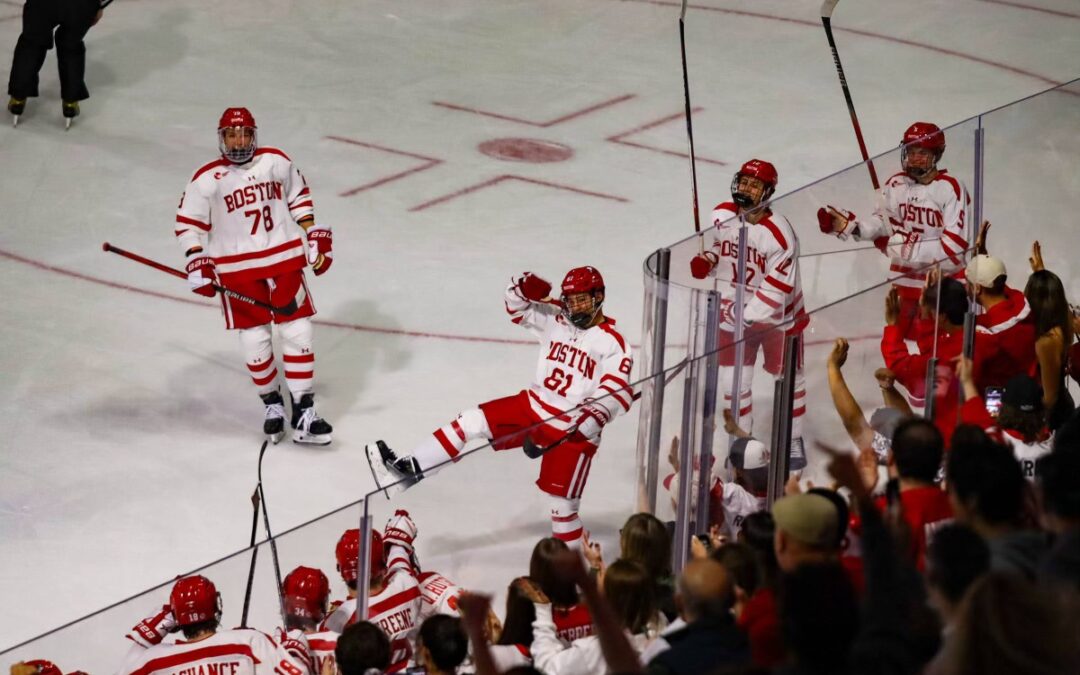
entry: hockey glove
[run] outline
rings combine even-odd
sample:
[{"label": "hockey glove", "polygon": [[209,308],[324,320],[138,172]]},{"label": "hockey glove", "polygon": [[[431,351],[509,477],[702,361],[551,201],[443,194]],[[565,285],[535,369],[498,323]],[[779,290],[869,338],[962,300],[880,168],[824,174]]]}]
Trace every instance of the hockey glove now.
[{"label": "hockey glove", "polygon": [[576,433],[588,441],[594,442],[599,438],[601,431],[607,420],[607,414],[601,409],[592,405],[587,405],[581,409],[580,414],[575,423],[576,427]]},{"label": "hockey glove", "polygon": [[517,289],[524,298],[532,302],[539,302],[549,297],[552,290],[552,285],[545,280],[529,272],[525,272],[521,278],[517,281]]},{"label": "hockey glove", "polygon": [[843,240],[847,240],[849,233],[847,232],[848,226],[856,217],[854,213],[827,205],[826,207],[819,208],[817,215],[820,230],[826,234],[832,234]]},{"label": "hockey glove", "polygon": [[316,224],[307,229],[308,261],[312,266],[316,276],[323,274],[329,269],[333,262],[332,245],[332,232],[329,225]]},{"label": "hockey glove", "polygon": [[276,641],[286,651],[296,664],[305,666],[309,673],[317,674],[319,672],[315,667],[315,662],[305,635],[301,629],[294,629],[286,632],[283,628],[279,627],[276,632]]},{"label": "hockey glove", "polygon": [[136,624],[126,637],[142,647],[147,648],[161,643],[167,634],[178,630],[179,626],[174,617],[170,605],[163,605],[159,611]]},{"label": "hockey glove", "polygon": [[690,263],[691,272],[694,278],[699,279],[705,279],[718,262],[718,256],[712,252],[705,252],[694,257]]},{"label": "hockey glove", "polygon": [[217,281],[215,266],[213,260],[204,254],[201,248],[189,253],[186,268],[189,286],[193,292],[208,297],[212,297],[217,293],[211,284]]},{"label": "hockey glove", "polygon": [[385,527],[383,535],[384,546],[388,547],[396,545],[401,546],[411,553],[414,547],[414,540],[418,531],[416,526],[406,510],[399,509],[388,521]]}]

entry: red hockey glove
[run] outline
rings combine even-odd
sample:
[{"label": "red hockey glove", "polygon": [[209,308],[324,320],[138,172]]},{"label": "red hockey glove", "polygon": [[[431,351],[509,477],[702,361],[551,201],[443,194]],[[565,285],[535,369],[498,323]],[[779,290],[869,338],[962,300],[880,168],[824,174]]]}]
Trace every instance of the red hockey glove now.
[{"label": "red hockey glove", "polygon": [[213,260],[199,249],[189,254],[186,269],[188,276],[188,282],[193,292],[208,297],[213,297],[217,291],[210,285],[217,281],[217,277]]},{"label": "red hockey glove", "polygon": [[833,234],[842,240],[846,240],[849,234],[847,230],[849,223],[856,218],[854,213],[827,205],[826,207],[819,208],[817,215],[820,230],[826,234]]},{"label": "red hockey glove", "polygon": [[516,285],[518,290],[525,299],[534,302],[539,302],[549,297],[552,290],[552,285],[545,280],[529,272],[525,272],[522,277],[518,280]]},{"label": "red hockey glove", "polygon": [[694,278],[699,279],[705,279],[716,265],[719,259],[715,253],[707,251],[692,258],[690,264],[691,272]]},{"label": "red hockey glove", "polygon": [[316,224],[307,229],[308,261],[312,266],[316,276],[323,274],[329,269],[333,262],[332,245],[332,232],[329,225]]},{"label": "red hockey glove", "polygon": [[137,623],[125,637],[145,648],[160,644],[167,634],[178,630],[179,626],[176,621],[169,605],[163,605],[159,611]]},{"label": "red hockey glove", "polygon": [[279,627],[276,631],[276,641],[289,655],[297,664],[305,666],[310,673],[316,674],[320,671],[315,667],[315,661],[311,652],[310,646],[303,631],[299,629],[287,631]]},{"label": "red hockey glove", "polygon": [[394,545],[402,546],[409,552],[413,551],[415,537],[419,531],[406,510],[399,509],[388,521],[384,529],[383,538],[384,544],[388,547]]},{"label": "red hockey glove", "polygon": [[576,433],[588,441],[594,442],[599,438],[601,431],[607,420],[607,415],[603,410],[591,405],[587,405],[580,410],[580,414],[575,423],[577,427]]}]

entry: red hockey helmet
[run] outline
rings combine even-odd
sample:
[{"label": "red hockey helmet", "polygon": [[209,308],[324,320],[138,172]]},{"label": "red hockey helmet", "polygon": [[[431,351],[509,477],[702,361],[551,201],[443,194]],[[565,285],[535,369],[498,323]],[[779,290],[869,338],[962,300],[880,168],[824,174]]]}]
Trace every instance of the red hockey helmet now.
[{"label": "red hockey helmet", "polygon": [[213,582],[200,574],[179,579],[173,586],[170,596],[170,607],[177,622],[181,627],[210,620],[219,621],[221,616],[221,603],[220,596]]},{"label": "red hockey helmet", "polygon": [[282,592],[284,600],[286,614],[293,617],[315,621],[320,621],[326,613],[330,590],[328,578],[321,570],[303,566],[299,566],[289,573],[284,580]]},{"label": "red hockey helmet", "polygon": [[219,149],[224,157],[234,163],[240,164],[245,163],[251,159],[257,147],[257,126],[253,116],[248,109],[241,107],[232,107],[225,110],[220,119],[218,127]]},{"label": "red hockey helmet", "polygon": [[[585,266],[572,269],[567,273],[561,284],[563,312],[563,316],[571,323],[581,329],[589,328],[600,309],[604,300],[605,286],[604,281],[599,271],[592,266]],[[580,301],[572,307],[570,295],[589,294],[591,298],[591,305],[582,306]]]},{"label": "red hockey helmet", "polygon": [[37,659],[25,661],[25,665],[36,667],[38,675],[62,675],[60,668],[50,661],[43,659]]},{"label": "red hockey helmet", "polygon": [[[751,159],[742,165],[733,178],[731,185],[731,192],[733,200],[736,204],[744,208],[750,208],[767,201],[772,195],[778,182],[778,174],[774,166],[769,162],[758,159]],[[759,179],[764,185],[762,196],[755,202],[751,196],[739,190],[739,183],[744,176]]]},{"label": "red hockey helmet", "polygon": [[[935,170],[937,163],[940,159],[946,147],[945,136],[942,130],[935,124],[926,122],[915,122],[905,130],[901,143],[901,163],[905,172],[912,177],[917,179]],[[927,166],[910,166],[908,157],[910,148],[920,148],[933,153],[933,160]]]},{"label": "red hockey helmet", "polygon": [[[359,529],[354,528],[343,533],[336,546],[335,555],[337,562],[337,568],[343,579],[348,585],[357,581],[360,551],[359,536]],[[372,577],[384,572],[386,568],[385,563],[385,555],[382,537],[378,532],[373,530],[369,547],[370,564]]]}]

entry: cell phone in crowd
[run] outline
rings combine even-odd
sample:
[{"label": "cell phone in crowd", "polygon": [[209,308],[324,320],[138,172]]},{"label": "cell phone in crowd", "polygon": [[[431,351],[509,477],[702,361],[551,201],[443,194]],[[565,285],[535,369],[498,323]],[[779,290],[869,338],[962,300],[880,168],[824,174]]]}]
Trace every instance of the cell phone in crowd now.
[{"label": "cell phone in crowd", "polygon": [[986,387],[984,398],[986,409],[989,415],[996,418],[998,415],[1001,407],[1003,388],[999,387]]}]

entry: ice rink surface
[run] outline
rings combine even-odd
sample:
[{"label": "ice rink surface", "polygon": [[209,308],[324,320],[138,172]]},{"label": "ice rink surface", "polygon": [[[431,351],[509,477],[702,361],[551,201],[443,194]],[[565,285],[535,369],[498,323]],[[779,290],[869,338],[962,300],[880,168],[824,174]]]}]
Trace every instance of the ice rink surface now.
[{"label": "ice rink surface", "polygon": [[[357,499],[372,488],[362,445],[380,437],[404,451],[464,408],[526,387],[537,355],[528,335],[507,321],[500,294],[510,276],[528,269],[557,282],[569,267],[592,264],[607,278],[606,310],[636,347],[641,331],[642,261],[649,252],[693,232],[675,3],[661,0],[437,1],[117,0],[87,37],[89,98],[70,132],[63,131],[53,55],[45,62],[41,98],[32,99],[18,129],[0,125],[1,185],[0,294],[3,298],[0,410],[5,427],[0,456],[0,650],[247,546],[262,413],[234,336],[225,331],[216,304],[192,295],[181,281],[100,251],[104,240],[178,267],[184,263],[171,231],[178,197],[195,169],[217,157],[215,123],[225,106],[247,105],[258,120],[260,144],[281,147],[302,168],[312,188],[318,220],[335,228],[334,269],[310,283],[317,305],[316,382],[318,409],[336,428],[328,450],[282,444],[268,452],[263,475],[273,526],[280,532]],[[944,126],[1074,78],[1080,61],[1080,4],[1074,0],[842,1],[833,16],[837,39],[871,154],[891,149],[912,120],[931,120]],[[860,159],[814,1],[708,2],[691,4],[686,27],[702,211],[726,197],[733,170],[754,155],[778,167],[780,195]],[[418,517],[421,560],[467,586],[496,593],[525,568],[532,543],[549,530],[543,501],[532,484],[537,469],[518,453],[490,454],[448,469],[401,499]],[[612,557],[617,527],[633,509],[636,410],[609,428],[587,489],[582,515]],[[307,539],[282,565],[318,564],[333,578],[332,547],[344,524]],[[5,70],[19,32],[20,1],[0,0],[0,40]],[[1028,236],[1004,230],[995,242],[1022,263]],[[1075,230],[1065,229],[1047,264],[1063,264],[1077,245]],[[224,588],[228,623],[235,623],[243,587]],[[842,266],[815,282],[845,284]],[[811,405],[828,406],[825,399],[811,381]],[[141,602],[122,630],[154,603]],[[532,149],[508,160],[505,150]]]}]

